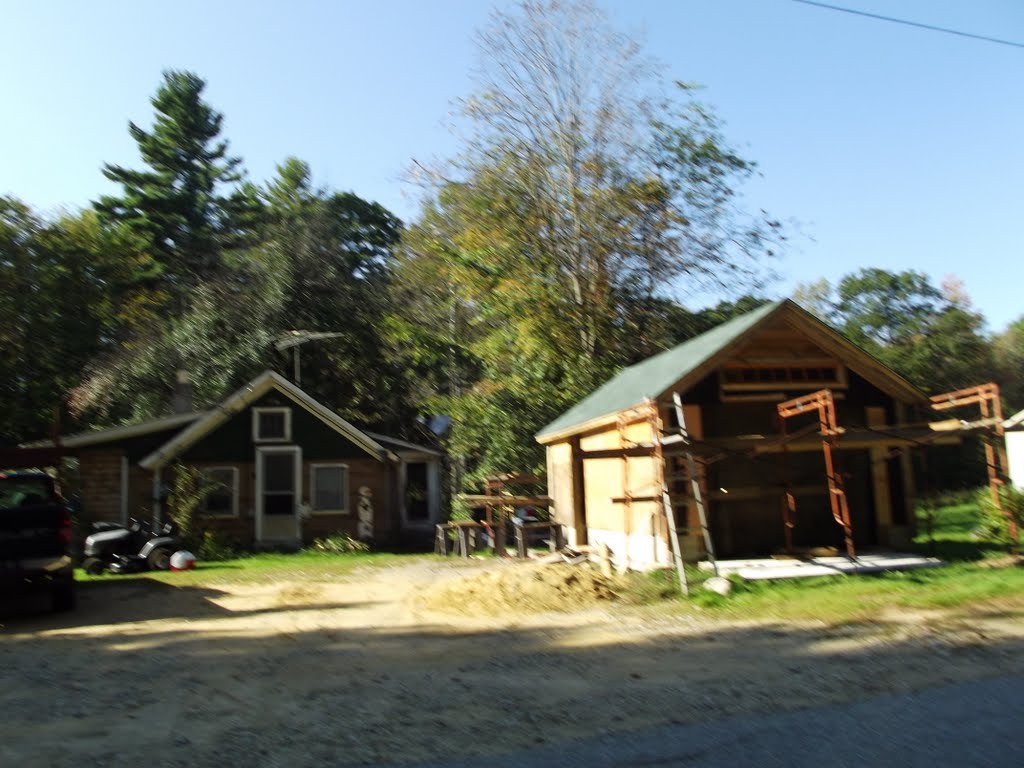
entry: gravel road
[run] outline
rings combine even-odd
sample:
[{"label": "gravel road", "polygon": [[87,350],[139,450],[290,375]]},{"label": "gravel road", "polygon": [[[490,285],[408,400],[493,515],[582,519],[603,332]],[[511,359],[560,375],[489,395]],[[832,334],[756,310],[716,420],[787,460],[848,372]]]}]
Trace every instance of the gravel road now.
[{"label": "gravel road", "polygon": [[909,768],[1024,766],[1024,739],[1020,718],[1024,710],[1024,676],[1009,676],[935,688],[902,695],[877,697],[854,703],[778,714],[740,716],[692,726],[669,726],[515,752],[502,757],[443,763],[422,763],[417,768],[618,768],[625,766],[719,768],[752,765],[762,768],[863,768],[867,766],[898,766]]},{"label": "gravel road", "polygon": [[[130,768],[150,764],[196,768],[243,764],[288,768],[468,761],[465,765],[588,765],[745,765],[757,749],[759,766],[827,759],[828,764],[872,765],[879,754],[899,754],[901,763],[916,766],[913,749],[890,753],[919,718],[932,726],[908,744],[963,758],[975,726],[997,726],[999,709],[980,706],[1000,689],[990,678],[1024,674],[1024,605],[1019,601],[970,611],[881,615],[867,622],[833,626],[819,622],[723,621],[692,614],[672,617],[606,602],[556,611],[519,611],[509,602],[498,614],[446,613],[435,606],[437,593],[452,603],[452,579],[517,564],[422,561],[356,572],[343,581],[323,582],[315,570],[291,581],[268,583],[205,582],[190,586],[135,580],[83,583],[79,610],[66,615],[39,614],[0,620],[0,764],[28,768]],[[1003,732],[990,732],[975,765],[1009,749]],[[975,689],[981,702],[958,710],[932,710],[931,697],[948,698],[950,706]],[[1024,765],[1017,753],[1003,765]],[[876,733],[871,715],[882,713]]]}]

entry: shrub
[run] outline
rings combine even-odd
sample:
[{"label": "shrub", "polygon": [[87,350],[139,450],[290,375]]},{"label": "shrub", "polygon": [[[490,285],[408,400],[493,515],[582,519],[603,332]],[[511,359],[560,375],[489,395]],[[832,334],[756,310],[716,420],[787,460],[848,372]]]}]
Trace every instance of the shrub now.
[{"label": "shrub", "polygon": [[204,542],[205,537],[200,525],[200,509],[205,498],[212,491],[212,486],[205,482],[203,472],[195,467],[179,463],[173,467],[173,478],[166,503],[168,516],[177,526],[179,536],[187,547],[199,550]]},{"label": "shrub", "polygon": [[981,531],[982,535],[991,540],[1003,544],[1011,544],[1008,520],[1013,519],[1019,529],[1024,526],[1024,492],[1011,485],[1005,485],[1000,488],[999,494],[1002,510],[998,509],[992,498],[990,488],[980,489],[978,497],[978,505],[982,512]]},{"label": "shrub", "polygon": [[208,530],[203,532],[202,539],[197,548],[196,556],[200,561],[213,562],[237,559],[246,554],[237,542],[218,535]]},{"label": "shrub", "polygon": [[473,509],[468,503],[461,498],[457,497],[452,499],[451,508],[451,512],[449,518],[452,521],[469,521],[473,519]]}]

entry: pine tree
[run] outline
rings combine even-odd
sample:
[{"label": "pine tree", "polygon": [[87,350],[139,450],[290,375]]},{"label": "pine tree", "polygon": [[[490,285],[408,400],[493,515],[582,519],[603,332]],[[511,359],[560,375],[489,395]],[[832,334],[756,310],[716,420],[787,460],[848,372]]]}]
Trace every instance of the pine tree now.
[{"label": "pine tree", "polygon": [[[104,176],[122,186],[121,197],[105,196],[94,205],[106,221],[124,223],[139,239],[140,248],[149,253],[159,267],[159,287],[165,289],[179,311],[187,307],[189,294],[198,286],[221,275],[226,251],[244,244],[254,209],[253,194],[242,185],[241,159],[228,155],[228,142],[219,139],[224,118],[201,98],[206,82],[191,72],[165,71],[163,81],[151,101],[156,113],[151,132],[129,122],[129,129],[147,169],[135,170],[109,164],[104,167]],[[235,187],[225,194],[225,187]]]}]

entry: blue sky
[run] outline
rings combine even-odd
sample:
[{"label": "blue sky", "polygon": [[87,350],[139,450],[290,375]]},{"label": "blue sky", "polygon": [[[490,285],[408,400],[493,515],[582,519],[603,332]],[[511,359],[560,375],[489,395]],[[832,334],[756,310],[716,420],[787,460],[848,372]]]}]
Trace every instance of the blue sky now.
[{"label": "blue sky", "polygon": [[[971,40],[780,0],[605,0],[601,4],[620,28],[639,36],[670,77],[705,84],[704,97],[725,121],[727,138],[758,164],[763,175],[746,187],[747,204],[799,222],[801,235],[777,269],[783,279],[764,288],[768,296],[786,295],[797,282],[837,277],[862,267],[923,270],[937,282],[955,273],[994,332],[1024,313],[1024,49]],[[418,210],[416,191],[401,180],[411,160],[450,157],[459,147],[445,126],[454,99],[469,93],[476,54],[471,37],[497,3],[448,0],[309,1],[75,2],[0,0],[4,29],[2,49],[4,118],[0,122],[0,194],[13,194],[41,212],[80,207],[112,189],[99,172],[104,162],[140,165],[126,128],[128,120],[150,125],[149,101],[165,68],[191,69],[208,81],[207,100],[225,115],[225,135],[257,183],[273,176],[275,164],[292,154],[311,163],[317,182],[379,201],[408,221]],[[837,5],[1024,43],[1024,3],[1016,0],[837,0]]]}]

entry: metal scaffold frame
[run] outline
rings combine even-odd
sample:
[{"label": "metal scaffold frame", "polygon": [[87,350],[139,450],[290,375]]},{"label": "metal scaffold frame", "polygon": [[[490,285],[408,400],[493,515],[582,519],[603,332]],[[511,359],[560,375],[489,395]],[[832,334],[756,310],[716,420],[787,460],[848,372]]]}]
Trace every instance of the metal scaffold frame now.
[{"label": "metal scaffold frame", "polygon": [[1015,550],[1019,547],[1019,533],[1017,523],[1012,513],[1004,507],[1000,492],[1008,472],[1008,464],[1005,447],[1004,424],[999,387],[994,383],[988,383],[930,397],[933,410],[942,411],[977,404],[980,410],[981,420],[985,427],[981,434],[985,451],[987,472],[991,497],[996,509],[1007,521],[1008,531]]},{"label": "metal scaffold frame", "polygon": [[[845,440],[864,441],[864,432],[882,435],[901,445],[888,445],[882,461],[902,455],[911,448],[923,449],[933,444],[967,434],[979,433],[984,443],[992,501],[1006,518],[1014,549],[1018,547],[1019,526],[1004,504],[999,491],[1006,482],[1007,463],[1002,439],[1004,430],[998,385],[990,383],[931,397],[930,406],[937,411],[973,405],[980,407],[981,419],[973,421],[955,419],[895,424],[891,426],[867,424],[848,430],[839,425],[834,394],[827,388],[777,404],[780,434],[771,438],[753,435],[759,441],[747,449],[735,446],[736,441],[695,439],[689,432],[680,394],[672,391],[670,403],[659,403],[651,399],[618,413],[616,425],[619,441],[616,448],[593,448],[582,452],[582,460],[614,458],[622,460],[622,496],[611,500],[624,506],[623,532],[627,541],[633,530],[635,503],[657,502],[666,527],[659,532],[652,527],[654,537],[662,536],[666,529],[682,591],[687,591],[681,542],[674,509],[680,500],[673,498],[673,478],[687,481],[701,527],[705,554],[717,571],[716,554],[710,530],[703,470],[726,457],[744,457],[756,461],[772,447],[780,453],[783,461],[778,471],[786,491],[781,498],[786,551],[792,553],[798,490],[791,487],[786,458],[796,441],[804,452],[810,448],[802,439],[816,433],[820,437],[830,506],[833,519],[842,530],[847,557],[857,561],[852,514],[835,452]],[[647,457],[654,461],[654,472],[646,478],[654,484],[641,490],[632,487],[633,476],[629,462],[633,457]],[[817,415],[816,421],[787,432],[787,421],[802,415]],[[649,436],[630,435],[631,425],[647,423]],[[663,423],[661,407],[668,407],[675,417],[673,426]],[[686,472],[670,469],[669,460],[682,458],[686,464]],[[628,567],[630,554],[626,551],[622,561]]]},{"label": "metal scaffold frame", "polygon": [[[836,470],[831,448],[837,444],[841,431],[838,427],[832,390],[824,389],[778,404],[777,411],[781,422],[780,427],[783,439],[783,452],[789,450],[785,441],[787,419],[817,411],[826,471],[831,509],[833,517],[843,530],[847,554],[852,561],[856,559],[851,517],[841,475]],[[784,520],[787,551],[792,551],[792,531],[795,526],[795,497],[787,486],[784,508]]]}]

